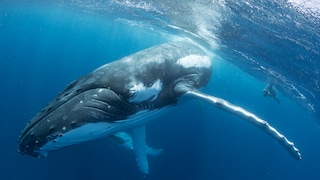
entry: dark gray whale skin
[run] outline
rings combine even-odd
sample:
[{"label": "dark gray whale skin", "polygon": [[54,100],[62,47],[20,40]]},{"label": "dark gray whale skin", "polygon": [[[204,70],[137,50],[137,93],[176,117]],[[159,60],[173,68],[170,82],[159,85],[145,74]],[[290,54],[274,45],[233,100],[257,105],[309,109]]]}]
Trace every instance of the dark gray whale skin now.
[{"label": "dark gray whale skin", "polygon": [[[50,141],[55,141],[55,139],[74,129],[78,128],[88,123],[106,122],[113,123],[123,120],[140,111],[159,109],[169,105],[175,105],[179,97],[189,90],[198,89],[206,85],[210,78],[211,74],[211,64],[208,56],[198,47],[188,42],[175,42],[152,47],[121,59],[105,65],[69,84],[64,91],[59,94],[56,99],[30,120],[21,134],[18,141],[18,151],[22,154],[27,154],[36,157],[42,156],[39,152],[40,148]],[[147,88],[151,88],[159,80],[162,86],[159,92],[146,99],[138,101],[134,100],[138,92],[132,89],[135,85],[140,84]],[[199,64],[191,65],[187,66],[180,62],[181,59],[187,57],[200,58],[200,62],[204,58],[208,60],[203,67]]]},{"label": "dark gray whale skin", "polygon": [[45,157],[49,152],[86,141],[113,135],[119,132],[132,131],[134,147],[138,161],[143,173],[148,174],[144,126],[158,115],[175,106],[181,96],[202,100],[215,107],[235,115],[259,128],[273,138],[297,160],[301,160],[301,155],[294,143],[290,141],[275,128],[263,119],[241,107],[233,104],[224,99],[200,92],[198,89],[206,85],[212,73],[211,61],[208,55],[198,46],[188,41],[179,41],[152,47],[103,66],[83,77],[73,82],[52,102],[29,122],[23,131],[18,141],[18,151],[22,154],[26,154],[36,157]]}]

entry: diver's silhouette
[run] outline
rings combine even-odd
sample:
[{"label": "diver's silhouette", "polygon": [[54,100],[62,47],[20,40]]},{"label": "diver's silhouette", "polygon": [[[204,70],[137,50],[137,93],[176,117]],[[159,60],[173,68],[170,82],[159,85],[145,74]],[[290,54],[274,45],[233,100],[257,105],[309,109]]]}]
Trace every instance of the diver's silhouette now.
[{"label": "diver's silhouette", "polygon": [[276,100],[278,104],[279,103],[280,103],[279,99],[276,97],[276,93],[273,87],[273,84],[271,83],[270,82],[266,88],[264,88],[263,93],[264,97],[267,97],[268,96]]}]

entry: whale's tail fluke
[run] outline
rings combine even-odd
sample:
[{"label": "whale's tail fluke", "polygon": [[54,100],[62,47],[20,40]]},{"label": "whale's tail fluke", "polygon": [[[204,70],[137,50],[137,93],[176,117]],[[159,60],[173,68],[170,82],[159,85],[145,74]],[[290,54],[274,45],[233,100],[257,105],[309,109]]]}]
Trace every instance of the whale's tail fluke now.
[{"label": "whale's tail fluke", "polygon": [[138,165],[142,173],[147,174],[149,173],[149,168],[147,155],[150,156],[156,156],[160,155],[163,151],[163,149],[159,149],[153,148],[147,145],[146,143],[145,126],[141,126],[133,129],[128,132],[119,132],[114,134],[110,136],[109,137],[122,146],[128,149],[133,150],[136,156],[137,165]]},{"label": "whale's tail fluke", "polygon": [[241,107],[235,105],[223,99],[202,93],[195,90],[190,90],[185,93],[185,94],[195,98],[203,100],[213,105],[218,108],[226,111],[236,115],[249,122],[259,128],[278,141],[293,157],[299,160],[301,159],[301,155],[299,151],[295,146],[293,142],[289,141],[286,137],[279,132],[266,121],[260,118],[254,114],[246,110]]}]

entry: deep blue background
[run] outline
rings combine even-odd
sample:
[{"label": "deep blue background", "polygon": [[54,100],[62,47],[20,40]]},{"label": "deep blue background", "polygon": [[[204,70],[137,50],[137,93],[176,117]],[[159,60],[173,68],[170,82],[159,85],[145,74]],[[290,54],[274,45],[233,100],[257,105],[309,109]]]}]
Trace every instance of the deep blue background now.
[{"label": "deep blue background", "polygon": [[16,149],[18,137],[26,122],[31,118],[72,81],[106,63],[154,45],[170,41],[171,37],[150,28],[95,14],[85,13],[65,7],[30,4],[10,5],[4,3],[0,8],[0,80],[1,84],[0,123],[0,179],[160,179],[295,179],[318,179],[320,175],[319,169],[320,153],[320,129],[307,112],[293,100],[278,92],[281,103],[277,104],[273,99],[262,97],[262,90],[267,82],[262,82],[245,72],[225,61],[223,55],[213,59],[213,78],[202,91],[224,98],[253,112],[266,119],[295,143],[302,153],[302,161],[296,161],[276,142],[258,129],[238,118],[196,100],[191,100],[179,105],[177,110],[147,126],[147,139],[150,146],[165,149],[162,155],[149,158],[150,175],[143,175],[136,165],[134,154],[107,139],[101,139],[77,145],[49,154],[48,158],[40,159],[19,155]]}]

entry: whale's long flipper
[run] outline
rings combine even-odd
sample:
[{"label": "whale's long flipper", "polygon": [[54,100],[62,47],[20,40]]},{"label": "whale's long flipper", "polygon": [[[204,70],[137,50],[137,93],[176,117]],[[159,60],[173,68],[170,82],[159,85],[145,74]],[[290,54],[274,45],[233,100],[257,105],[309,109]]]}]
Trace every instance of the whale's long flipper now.
[{"label": "whale's long flipper", "polygon": [[268,122],[258,117],[254,114],[246,110],[241,107],[235,105],[223,99],[209,95],[196,91],[191,90],[186,92],[187,95],[195,97],[199,99],[201,99],[213,105],[218,108],[234,114],[244,119],[263,130],[265,132],[272,137],[278,141],[293,157],[299,160],[301,159],[301,155],[299,151],[294,145],[294,143],[290,141],[283,135],[274,128],[275,127],[270,126]]}]

